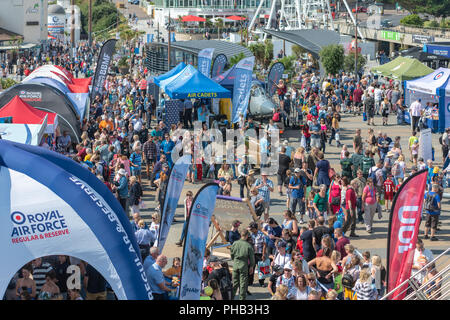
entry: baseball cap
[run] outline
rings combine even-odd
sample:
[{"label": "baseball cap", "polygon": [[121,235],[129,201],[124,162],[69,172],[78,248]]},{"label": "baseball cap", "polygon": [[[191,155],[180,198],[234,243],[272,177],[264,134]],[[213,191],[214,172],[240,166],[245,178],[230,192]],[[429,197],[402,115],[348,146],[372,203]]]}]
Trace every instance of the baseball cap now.
[{"label": "baseball cap", "polygon": [[301,169],[299,168],[295,168],[294,172],[296,173],[300,173],[301,171]]},{"label": "baseball cap", "polygon": [[238,220],[233,220],[232,225],[233,226],[238,227],[241,223],[242,225],[242,222]]},{"label": "baseball cap", "polygon": [[221,181],[225,182],[227,180],[223,177],[222,177],[218,180]]},{"label": "baseball cap", "polygon": [[126,173],[125,169],[122,168],[117,172],[121,175],[126,175]]},{"label": "baseball cap", "polygon": [[284,264],[284,270],[289,269],[287,270],[292,270],[293,269],[291,263],[290,262],[286,262],[288,263]]}]

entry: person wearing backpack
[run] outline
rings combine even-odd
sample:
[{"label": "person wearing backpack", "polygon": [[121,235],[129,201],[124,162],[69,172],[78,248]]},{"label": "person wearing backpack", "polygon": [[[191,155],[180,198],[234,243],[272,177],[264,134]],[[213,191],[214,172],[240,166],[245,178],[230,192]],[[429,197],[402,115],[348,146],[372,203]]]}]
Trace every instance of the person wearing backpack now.
[{"label": "person wearing backpack", "polygon": [[231,275],[227,269],[224,264],[225,262],[220,263],[217,257],[211,257],[210,261],[213,269],[209,275],[206,282],[208,283],[210,280],[215,279],[219,285],[223,300],[231,300],[232,286]]},{"label": "person wearing backpack", "polygon": [[363,172],[363,176],[366,180],[368,178],[370,169],[374,166],[375,166],[375,162],[373,158],[371,156],[370,158],[371,151],[367,149],[365,152],[365,154],[361,160],[360,164],[362,172]]},{"label": "person wearing backpack", "polygon": [[431,192],[427,192],[425,199],[424,206],[427,215],[426,219],[425,228],[425,234],[424,239],[429,239],[428,234],[431,227],[431,236],[430,241],[438,241],[438,239],[435,235],[438,225],[441,208],[441,200],[438,193],[440,187],[436,184],[433,184],[432,187]]},{"label": "person wearing backpack", "polygon": [[352,171],[352,165],[353,165],[352,161],[349,156],[349,152],[347,151],[345,151],[344,156],[344,158],[340,160],[340,162],[342,170],[342,175],[343,177],[347,177],[350,182],[353,178]]},{"label": "person wearing backpack", "polygon": [[289,189],[292,189],[290,209],[295,216],[295,212],[298,204],[299,212],[301,218],[300,223],[303,223],[303,217],[305,213],[305,204],[306,184],[306,180],[301,174],[301,169],[299,168],[294,169],[295,175],[290,179],[289,184]]},{"label": "person wearing backpack", "polygon": [[382,160],[380,159],[376,164],[376,165],[372,167],[369,171],[369,173],[368,177],[372,179],[377,192],[378,198],[383,192],[383,187],[384,179],[383,175],[382,170],[384,164]]}]

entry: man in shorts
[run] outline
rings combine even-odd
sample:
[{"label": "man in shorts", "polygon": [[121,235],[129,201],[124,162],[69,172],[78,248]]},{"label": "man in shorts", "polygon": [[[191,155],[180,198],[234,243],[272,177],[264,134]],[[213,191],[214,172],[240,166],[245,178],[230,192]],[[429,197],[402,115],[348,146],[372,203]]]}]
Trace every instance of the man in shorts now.
[{"label": "man in shorts", "polygon": [[[440,187],[436,184],[433,184],[431,192],[428,192],[426,196],[424,205],[426,210],[426,214],[425,233],[424,239],[429,239],[428,234],[431,227],[431,236],[430,241],[439,241],[435,235],[437,229],[441,207],[441,200],[438,193]],[[430,206],[427,206],[427,202],[430,202]]]}]

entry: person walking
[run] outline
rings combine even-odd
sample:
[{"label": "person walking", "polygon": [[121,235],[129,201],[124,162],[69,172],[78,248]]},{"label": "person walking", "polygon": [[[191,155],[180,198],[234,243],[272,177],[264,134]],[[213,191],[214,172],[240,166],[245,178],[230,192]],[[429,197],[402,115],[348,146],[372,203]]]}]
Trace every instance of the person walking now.
[{"label": "person walking", "polygon": [[248,241],[250,234],[249,230],[242,230],[241,233],[241,240],[235,241],[231,247],[231,258],[233,261],[233,271],[232,275],[233,283],[233,290],[232,297],[234,297],[239,288],[239,300],[245,300],[247,295],[248,281],[249,275],[254,276],[253,272],[254,268],[255,262],[254,250],[252,246]]},{"label": "person walking", "polygon": [[421,103],[421,99],[419,98],[411,104],[409,108],[409,112],[411,117],[411,130],[414,131],[420,131],[418,126],[421,115],[422,115],[423,107]]},{"label": "person walking", "polygon": [[372,178],[368,178],[366,186],[363,191],[362,200],[364,204],[364,222],[366,226],[366,230],[368,233],[372,233],[373,218],[375,214],[377,207],[377,196],[376,189],[373,182]]},{"label": "person walking", "polygon": [[292,189],[290,209],[295,216],[296,209],[298,204],[299,211],[300,217],[301,215],[300,222],[301,224],[304,223],[303,219],[305,212],[305,204],[306,184],[306,180],[301,174],[301,169],[299,168],[294,169],[295,175],[290,179],[289,184],[289,188]]}]

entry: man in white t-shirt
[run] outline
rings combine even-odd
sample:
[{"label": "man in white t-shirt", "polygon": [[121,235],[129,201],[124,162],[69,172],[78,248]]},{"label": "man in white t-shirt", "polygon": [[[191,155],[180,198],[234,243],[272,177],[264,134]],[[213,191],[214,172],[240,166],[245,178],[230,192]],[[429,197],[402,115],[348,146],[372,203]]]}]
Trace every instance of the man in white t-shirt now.
[{"label": "man in white t-shirt", "polygon": [[412,103],[409,108],[409,112],[411,117],[411,126],[412,131],[419,131],[418,124],[422,113],[423,107],[421,103],[421,99],[418,99]]},{"label": "man in white t-shirt", "polygon": [[416,248],[414,254],[413,266],[412,267],[411,275],[414,276],[417,281],[421,284],[423,280],[426,275],[427,271],[426,269],[420,271],[424,266],[431,262],[434,258],[433,254],[432,254],[431,250],[424,248],[424,245],[422,240],[418,238],[416,245]]}]

